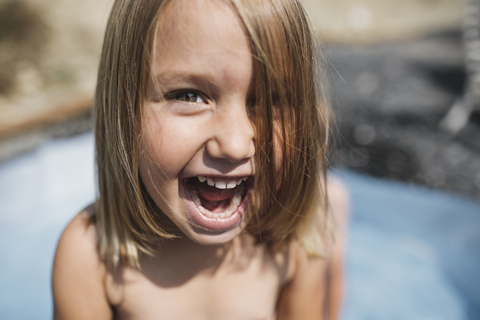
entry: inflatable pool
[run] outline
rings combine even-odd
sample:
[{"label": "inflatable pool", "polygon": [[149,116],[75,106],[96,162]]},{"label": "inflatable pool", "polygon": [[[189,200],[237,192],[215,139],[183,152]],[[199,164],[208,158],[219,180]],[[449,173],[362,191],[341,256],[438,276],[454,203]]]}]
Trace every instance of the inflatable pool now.
[{"label": "inflatable pool", "polygon": [[[351,197],[351,214],[345,263],[346,293],[342,314],[344,320],[404,319],[413,320],[454,320],[480,319],[480,203],[471,199],[399,183],[378,180],[348,171],[329,171],[347,184]],[[31,152],[0,164],[0,319],[7,320],[36,319],[51,319],[53,311],[50,284],[50,275],[56,243],[63,229],[72,217],[95,198],[93,135],[89,133],[69,138],[50,141]]]}]

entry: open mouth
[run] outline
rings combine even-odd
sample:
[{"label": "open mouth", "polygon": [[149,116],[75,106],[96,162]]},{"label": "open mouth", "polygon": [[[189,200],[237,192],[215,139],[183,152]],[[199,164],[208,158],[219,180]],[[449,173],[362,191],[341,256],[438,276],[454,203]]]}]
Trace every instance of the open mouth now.
[{"label": "open mouth", "polygon": [[227,219],[233,215],[241,204],[247,192],[252,184],[252,178],[248,177],[224,178],[198,176],[187,179],[186,184],[186,188],[191,198],[198,209],[204,216],[214,219]]}]

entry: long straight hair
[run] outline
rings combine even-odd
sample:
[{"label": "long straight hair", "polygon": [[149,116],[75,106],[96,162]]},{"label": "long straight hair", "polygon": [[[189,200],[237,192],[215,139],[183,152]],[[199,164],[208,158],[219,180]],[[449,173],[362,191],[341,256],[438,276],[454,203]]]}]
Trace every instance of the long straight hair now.
[{"label": "long straight hair", "polygon": [[[273,250],[280,250],[293,241],[299,241],[310,255],[322,255],[324,235],[327,229],[327,197],[325,186],[326,155],[328,146],[330,110],[321,86],[317,86],[315,80],[322,71],[318,63],[313,36],[304,10],[298,0],[211,0],[227,2],[237,14],[250,41],[254,65],[255,103],[248,111],[255,128],[255,172],[253,217],[246,230],[270,245]],[[105,261],[115,266],[119,264],[139,267],[139,253],[153,254],[153,244],[160,238],[173,238],[163,229],[158,216],[158,209],[143,185],[139,173],[141,117],[152,60],[152,52],[159,20],[171,0],[117,0],[114,4],[107,26],[99,70],[95,104],[95,137],[99,195],[94,218],[97,224],[100,254]],[[277,156],[281,158],[280,175],[275,167]]]}]

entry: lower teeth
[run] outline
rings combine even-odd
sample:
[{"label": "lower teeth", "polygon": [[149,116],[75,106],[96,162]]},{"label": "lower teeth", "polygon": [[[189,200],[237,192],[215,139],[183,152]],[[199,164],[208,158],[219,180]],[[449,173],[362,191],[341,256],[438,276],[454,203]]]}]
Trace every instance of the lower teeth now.
[{"label": "lower teeth", "polygon": [[201,213],[206,216],[213,219],[224,219],[230,217],[238,208],[241,203],[242,199],[242,190],[235,190],[235,192],[228,207],[221,213],[214,213],[210,211],[202,206],[200,198],[198,196],[197,192],[194,187],[187,186],[188,190],[193,201]]}]

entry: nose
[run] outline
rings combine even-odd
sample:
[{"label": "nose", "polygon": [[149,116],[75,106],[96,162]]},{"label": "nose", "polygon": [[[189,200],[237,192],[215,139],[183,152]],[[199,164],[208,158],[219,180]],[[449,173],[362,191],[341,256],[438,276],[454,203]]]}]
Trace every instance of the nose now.
[{"label": "nose", "polygon": [[224,159],[232,163],[240,162],[252,158],[255,152],[254,139],[254,128],[247,114],[246,108],[244,106],[241,108],[226,108],[217,112],[214,117],[212,125],[213,133],[211,138],[207,143],[206,149],[209,156],[213,158]]}]

